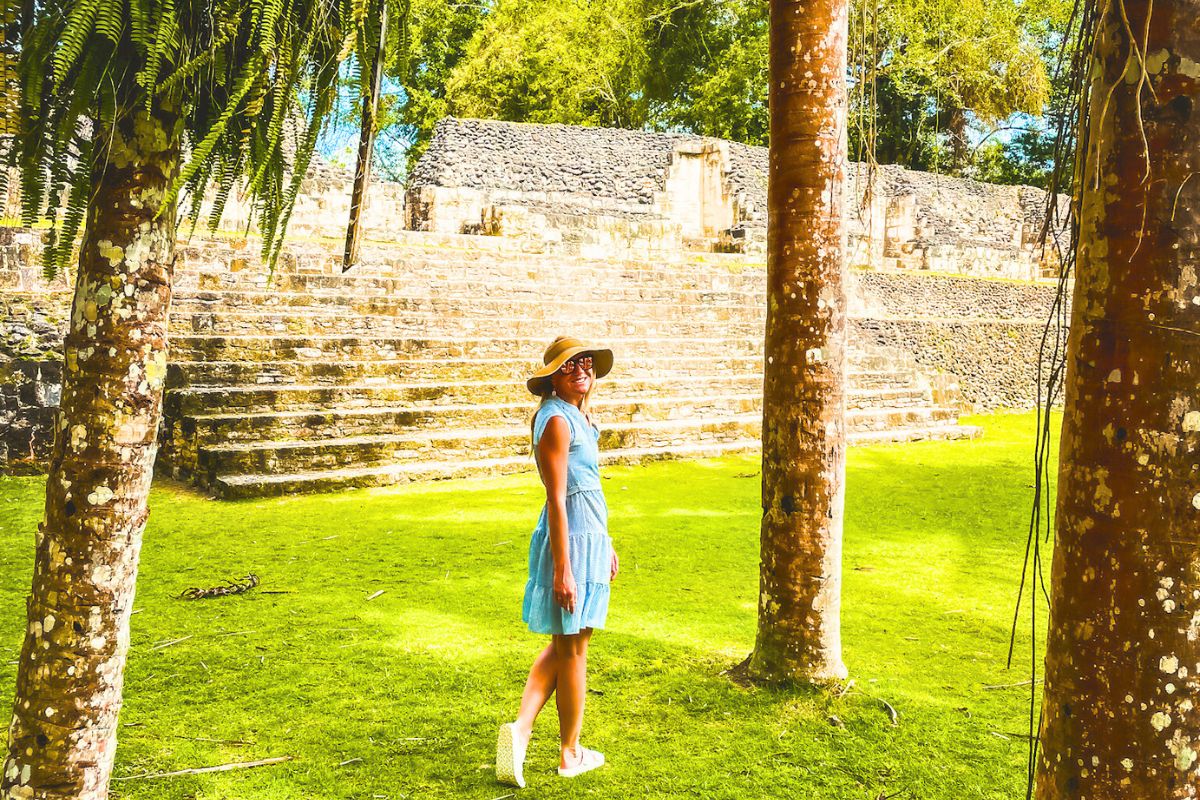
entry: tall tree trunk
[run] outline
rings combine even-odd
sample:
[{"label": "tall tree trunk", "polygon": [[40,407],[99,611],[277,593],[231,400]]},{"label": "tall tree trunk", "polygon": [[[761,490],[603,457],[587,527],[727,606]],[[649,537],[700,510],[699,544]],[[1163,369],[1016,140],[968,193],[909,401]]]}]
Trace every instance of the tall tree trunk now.
[{"label": "tall tree trunk", "polygon": [[949,141],[951,171],[959,174],[969,166],[970,158],[970,145],[967,125],[968,121],[965,109],[955,107],[948,112],[947,134]]},{"label": "tall tree trunk", "polygon": [[86,800],[106,797],[113,760],[138,560],[155,455],[167,353],[167,323],[175,245],[175,208],[163,202],[179,163],[179,124],[173,113],[148,113],[140,108],[114,127],[98,125],[94,192],[81,249],[69,330],[65,342],[64,383],[47,486],[44,520],[39,526],[25,640],[19,664],[12,723],[0,792],[5,798],[71,798]]},{"label": "tall tree trunk", "polygon": [[[1061,448],[1040,758],[1037,768],[1036,797],[1045,800],[1076,798],[1160,800],[1197,797],[1200,792],[1200,482],[1196,452],[1200,442],[1200,188],[1200,27],[1200,0],[1129,0],[1105,6],[1090,67],[1091,103],[1081,180],[1080,233]],[[1151,73],[1139,83],[1143,58]]]},{"label": "tall tree trunk", "polygon": [[760,589],[757,642],[748,669],[759,680],[820,682],[845,676],[840,640],[841,551],[845,465],[844,394],[846,325],[843,278],[846,244],[843,216],[846,128],[847,3],[843,0],[772,0],[770,16],[770,158],[768,196],[768,303],[765,348]]},{"label": "tall tree trunk", "polygon": [[378,44],[375,48],[368,66],[370,84],[368,93],[364,96],[361,115],[360,138],[355,174],[352,191],[348,226],[342,268],[347,271],[358,262],[362,230],[362,214],[365,208],[371,173],[378,119],[387,37],[389,0],[378,0]]}]

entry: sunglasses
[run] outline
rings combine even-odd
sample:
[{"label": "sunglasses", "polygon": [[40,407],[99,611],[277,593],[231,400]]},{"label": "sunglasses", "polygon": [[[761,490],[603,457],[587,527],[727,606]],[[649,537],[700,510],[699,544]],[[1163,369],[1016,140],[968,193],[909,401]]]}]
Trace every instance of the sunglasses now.
[{"label": "sunglasses", "polygon": [[559,370],[565,374],[572,374],[577,368],[586,371],[591,371],[593,368],[593,358],[590,356],[578,356],[567,361],[560,366]]}]

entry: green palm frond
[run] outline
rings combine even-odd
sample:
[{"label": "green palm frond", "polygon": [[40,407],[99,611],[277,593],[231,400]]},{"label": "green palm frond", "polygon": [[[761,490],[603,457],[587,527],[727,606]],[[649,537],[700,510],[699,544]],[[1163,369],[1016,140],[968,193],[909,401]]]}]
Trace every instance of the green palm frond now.
[{"label": "green palm frond", "polygon": [[108,4],[107,0],[78,0],[71,7],[59,38],[59,46],[54,52],[52,62],[55,84],[62,84],[68,71],[83,52],[94,29],[96,18],[102,4]]},{"label": "green palm frond", "polygon": [[[168,103],[182,115],[185,158],[170,193],[196,219],[206,197],[210,197],[208,225],[215,228],[232,190],[243,184],[263,240],[263,257],[273,263],[323,125],[338,96],[340,63],[369,40],[369,3],[365,0],[74,0],[70,3],[33,3],[34,19],[21,21],[19,42],[0,41],[0,87],[12,84],[17,133],[14,145],[0,157],[19,169],[23,220],[49,219],[51,232],[44,265],[53,272],[69,263],[90,199],[93,166],[107,163],[91,146],[91,125],[109,125],[140,106]],[[3,53],[14,52],[16,79],[5,82]],[[12,29],[0,14],[0,32]]]}]

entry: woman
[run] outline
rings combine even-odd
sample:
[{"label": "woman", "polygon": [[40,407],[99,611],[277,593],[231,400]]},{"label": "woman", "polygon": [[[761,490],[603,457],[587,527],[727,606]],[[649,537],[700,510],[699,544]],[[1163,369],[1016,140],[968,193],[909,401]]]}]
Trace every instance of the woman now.
[{"label": "woman", "polygon": [[551,641],[533,661],[516,721],[500,727],[495,774],[500,781],[524,787],[523,762],[535,719],[552,694],[556,694],[560,736],[559,776],[572,777],[604,765],[604,755],[579,745],[586,688],[586,653],[592,631],[605,625],[609,596],[609,584],[618,572],[618,560],[607,532],[607,509],[598,472],[598,429],[590,419],[588,402],[596,380],[611,371],[612,351],[590,347],[572,337],[559,337],[544,351],[544,366],[526,381],[528,389],[542,399],[530,426],[538,470],[546,490],[546,502],[531,540],[528,577],[523,604],[523,618],[532,632],[551,635]]}]

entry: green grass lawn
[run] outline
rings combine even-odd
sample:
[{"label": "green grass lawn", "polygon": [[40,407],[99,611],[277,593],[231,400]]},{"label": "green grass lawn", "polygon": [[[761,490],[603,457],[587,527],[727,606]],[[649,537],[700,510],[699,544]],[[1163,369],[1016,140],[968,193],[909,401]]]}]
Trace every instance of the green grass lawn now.
[{"label": "green grass lawn", "polygon": [[[570,782],[557,777],[557,725],[552,706],[539,721],[526,769],[531,797],[827,798],[831,800],[1015,798],[1023,792],[1029,686],[984,688],[1028,679],[1028,622],[1023,623],[1015,667],[1004,669],[1032,485],[1033,416],[1023,413],[970,419],[986,428],[981,441],[870,447],[849,451],[842,636],[853,685],[841,698],[797,690],[748,689],[722,675],[752,649],[756,612],[759,502],[758,459],[746,457],[606,469],[605,486],[623,571],[614,589],[608,628],[593,639],[584,743],[606,753],[610,766]],[[535,475],[249,502],[215,502],[174,484],[156,487],[142,558],[113,796],[135,798],[498,798],[512,791],[495,783],[491,765],[497,725],[514,717],[529,662],[544,641],[524,630],[519,614],[528,540],[543,499]],[[0,477],[0,694],[11,698],[43,480]],[[246,596],[193,602],[175,599],[181,590],[252,572],[262,576],[261,588]],[[292,755],[290,763],[200,776],[139,779],[140,774]],[[882,700],[900,714],[893,727]]]}]

